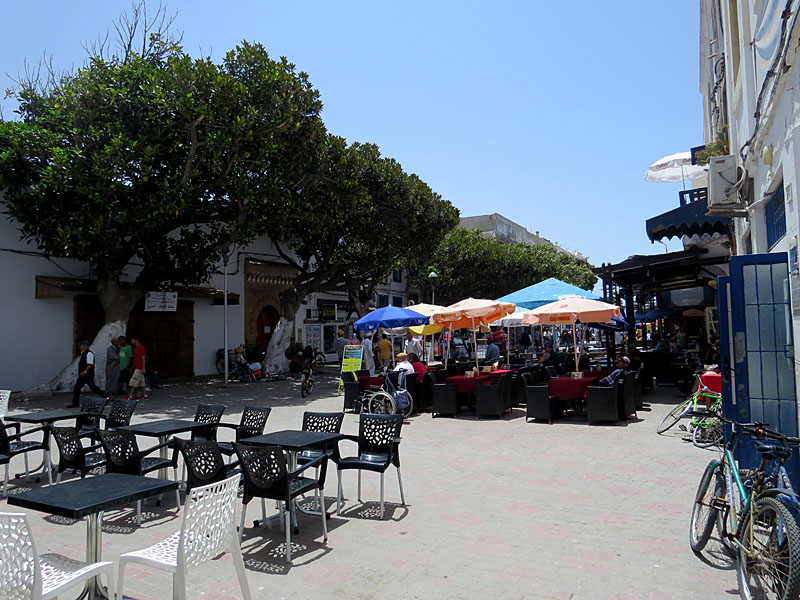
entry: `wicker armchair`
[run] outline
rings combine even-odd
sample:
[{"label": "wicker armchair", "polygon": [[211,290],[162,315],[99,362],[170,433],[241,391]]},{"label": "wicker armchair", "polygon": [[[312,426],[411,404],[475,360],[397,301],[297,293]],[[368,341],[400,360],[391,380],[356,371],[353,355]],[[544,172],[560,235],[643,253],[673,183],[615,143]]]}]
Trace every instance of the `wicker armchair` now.
[{"label": "wicker armchair", "polygon": [[617,405],[619,384],[616,381],[613,386],[589,386],[587,390],[587,401],[586,405],[587,419],[589,423],[604,422],[615,422],[619,420],[618,408]]}]

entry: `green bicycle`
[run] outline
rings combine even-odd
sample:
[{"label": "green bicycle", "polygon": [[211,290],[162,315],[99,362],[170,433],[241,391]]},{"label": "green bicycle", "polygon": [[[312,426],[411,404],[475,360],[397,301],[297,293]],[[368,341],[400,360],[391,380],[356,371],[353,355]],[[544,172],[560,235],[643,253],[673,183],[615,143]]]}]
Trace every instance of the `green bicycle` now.
[{"label": "green bicycle", "polygon": [[[721,458],[710,462],[702,475],[693,506],[690,529],[690,546],[695,553],[700,553],[706,545],[716,524],[721,541],[737,555],[737,575],[741,597],[747,600],[759,599],[796,600],[800,595],[800,529],[795,518],[800,502],[794,492],[784,466],[791,454],[790,444],[800,444],[800,439],[787,437],[760,424],[741,424],[717,415],[718,420],[733,425],[731,437],[723,449]],[[755,470],[739,470],[734,460],[733,449],[740,431],[749,434],[758,439],[756,448],[761,457],[761,464]],[[700,417],[709,416],[707,410],[686,415]],[[760,442],[765,439],[776,441],[780,444]]]},{"label": "green bicycle", "polygon": [[[688,416],[688,412],[700,410],[711,409],[719,402],[717,412],[721,412],[721,395],[710,390],[702,381],[697,374],[698,387],[697,391],[680,404],[673,408],[662,420],[657,428],[657,433],[662,434],[672,428],[682,419]],[[704,417],[702,418],[693,418],[690,431],[695,429],[697,425],[707,425],[711,422],[704,420],[711,417]],[[701,436],[701,440],[705,440],[705,436]]]}]

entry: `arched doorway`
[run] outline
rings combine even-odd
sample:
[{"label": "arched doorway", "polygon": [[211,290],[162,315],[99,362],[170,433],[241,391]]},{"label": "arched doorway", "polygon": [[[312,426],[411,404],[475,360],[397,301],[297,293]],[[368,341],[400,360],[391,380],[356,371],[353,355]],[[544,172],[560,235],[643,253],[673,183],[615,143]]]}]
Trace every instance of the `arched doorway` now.
[{"label": "arched doorway", "polygon": [[256,344],[261,351],[266,351],[273,333],[279,321],[280,316],[278,311],[273,305],[267,305],[261,309],[257,319],[257,331]]}]

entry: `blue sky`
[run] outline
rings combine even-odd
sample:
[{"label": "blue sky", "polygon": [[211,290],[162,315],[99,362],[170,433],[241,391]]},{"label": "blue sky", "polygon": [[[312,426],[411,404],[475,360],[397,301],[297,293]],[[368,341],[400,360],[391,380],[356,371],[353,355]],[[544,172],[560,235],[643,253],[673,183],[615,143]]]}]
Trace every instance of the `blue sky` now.
[{"label": "blue sky", "polygon": [[[647,166],[658,158],[702,143],[702,105],[699,90],[699,5],[689,0],[668,3],[632,1],[554,3],[537,0],[493,3],[464,1],[338,2],[308,0],[304,2],[173,0],[164,4],[178,14],[174,28],[184,32],[184,46],[192,55],[211,54],[216,60],[243,39],[261,42],[275,58],[284,55],[309,74],[324,103],[323,119],[330,131],[351,141],[372,142],[460,209],[463,216],[497,212],[571,250],[583,253],[595,264],[624,260],[628,255],[662,253],[665,247],[647,240],[644,220],[678,206],[679,184],[649,184],[642,179]],[[30,63],[46,52],[60,70],[83,64],[86,54],[81,44],[105,33],[129,2],[88,0],[77,2],[35,1],[4,5],[0,37],[2,87],[7,89],[27,58]],[[12,118],[13,103],[3,101],[5,118]],[[680,249],[679,240],[670,241],[670,250]]]}]

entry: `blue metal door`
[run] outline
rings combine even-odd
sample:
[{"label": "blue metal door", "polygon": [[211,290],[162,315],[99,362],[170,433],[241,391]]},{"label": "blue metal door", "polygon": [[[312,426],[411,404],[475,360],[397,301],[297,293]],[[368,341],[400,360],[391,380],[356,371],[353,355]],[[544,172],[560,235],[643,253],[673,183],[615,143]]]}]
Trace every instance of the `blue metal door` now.
[{"label": "blue metal door", "polygon": [[[721,348],[723,355],[723,394],[724,410],[728,416],[742,422],[763,422],[789,436],[798,436],[798,425],[789,274],[786,253],[731,256],[729,278],[718,278],[720,331],[726,333],[725,344],[721,335]],[[737,458],[743,468],[756,467],[759,461],[752,440],[742,437],[739,443]],[[800,483],[800,458],[796,452],[787,466],[794,483]]]}]

